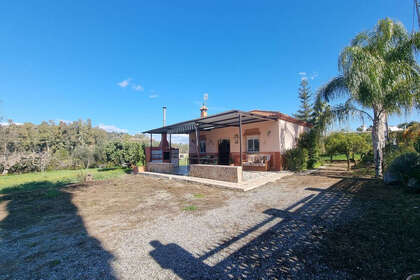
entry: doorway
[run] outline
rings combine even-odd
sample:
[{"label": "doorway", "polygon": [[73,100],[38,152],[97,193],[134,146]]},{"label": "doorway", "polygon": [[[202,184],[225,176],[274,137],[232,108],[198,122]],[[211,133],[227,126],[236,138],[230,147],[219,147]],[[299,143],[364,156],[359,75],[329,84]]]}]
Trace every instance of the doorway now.
[{"label": "doorway", "polygon": [[218,164],[221,165],[229,165],[230,151],[230,141],[227,139],[220,139],[218,145]]}]

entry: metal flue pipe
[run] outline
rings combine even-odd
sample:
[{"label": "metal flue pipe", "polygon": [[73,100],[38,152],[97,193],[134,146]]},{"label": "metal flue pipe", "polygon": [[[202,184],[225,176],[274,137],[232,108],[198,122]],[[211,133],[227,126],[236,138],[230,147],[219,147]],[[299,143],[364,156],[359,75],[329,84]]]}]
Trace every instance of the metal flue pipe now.
[{"label": "metal flue pipe", "polygon": [[166,113],[167,107],[165,106],[161,107],[163,108],[163,127],[167,126],[166,125]]}]

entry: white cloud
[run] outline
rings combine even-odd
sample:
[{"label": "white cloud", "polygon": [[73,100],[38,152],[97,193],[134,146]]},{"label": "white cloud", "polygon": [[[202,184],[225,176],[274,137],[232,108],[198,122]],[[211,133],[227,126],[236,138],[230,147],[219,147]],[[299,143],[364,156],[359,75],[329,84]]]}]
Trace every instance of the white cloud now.
[{"label": "white cloud", "polygon": [[122,81],[116,84],[123,88],[127,87],[130,83],[131,79],[132,78],[128,78],[128,79]]},{"label": "white cloud", "polygon": [[138,84],[139,85],[133,85],[132,88],[137,91],[144,91],[144,89],[142,85]]},{"label": "white cloud", "polygon": [[305,72],[298,72],[298,76],[299,75],[301,76],[301,80],[313,80],[317,78],[318,76],[318,72],[313,72],[309,73]]},{"label": "white cloud", "polygon": [[98,127],[108,132],[122,133],[126,133],[129,131],[126,129],[122,129],[117,127],[113,125],[109,125],[99,124]]},{"label": "white cloud", "polygon": [[317,77],[318,77],[318,73],[316,72],[315,72],[311,75],[310,79],[313,80]]},{"label": "white cloud", "polygon": [[[9,122],[0,122],[0,126],[8,126],[9,124]],[[23,125],[23,123],[13,122],[14,125]]]},{"label": "white cloud", "polygon": [[159,97],[159,95],[157,94],[151,94],[153,95],[149,95],[149,98],[153,99]]},{"label": "white cloud", "polygon": [[187,134],[173,134],[171,137],[171,142],[173,143],[188,144],[189,142],[189,135]]}]

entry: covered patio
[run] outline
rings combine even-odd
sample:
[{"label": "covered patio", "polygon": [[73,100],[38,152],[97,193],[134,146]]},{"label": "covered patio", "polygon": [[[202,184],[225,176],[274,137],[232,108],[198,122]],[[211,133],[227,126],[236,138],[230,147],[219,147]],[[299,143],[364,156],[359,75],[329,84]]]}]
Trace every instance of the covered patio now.
[{"label": "covered patio", "polygon": [[[201,173],[206,173],[208,174],[213,172],[215,177],[220,176],[221,173],[230,172],[236,172],[240,173],[235,180],[242,181],[242,169],[245,153],[243,150],[243,125],[276,120],[274,116],[266,116],[238,110],[232,110],[226,112],[174,124],[170,125],[165,125],[159,128],[149,130],[144,132],[150,134],[150,147],[146,151],[146,155],[147,165],[149,166],[148,171],[201,177]],[[235,166],[229,166],[229,158],[227,159],[221,153],[210,155],[200,153],[200,132],[207,132],[212,130],[228,127],[233,128],[237,127],[236,141],[239,141],[239,158]],[[190,145],[190,154],[188,167],[178,165],[178,161],[173,158],[178,155],[171,146],[171,139],[173,134],[186,134],[193,135],[194,141],[193,152]],[[161,134],[161,142],[159,147],[153,147],[153,135]],[[218,166],[221,168],[213,168],[210,166]],[[169,134],[169,144],[166,139]],[[232,167],[239,169],[232,171]],[[202,177],[204,178],[213,179],[208,177]]]}]

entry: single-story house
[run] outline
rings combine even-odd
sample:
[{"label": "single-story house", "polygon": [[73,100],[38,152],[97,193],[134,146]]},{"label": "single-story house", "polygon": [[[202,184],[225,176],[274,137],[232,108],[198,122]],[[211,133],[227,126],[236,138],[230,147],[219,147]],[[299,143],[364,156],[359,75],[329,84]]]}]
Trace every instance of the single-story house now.
[{"label": "single-story house", "polygon": [[167,134],[171,138],[171,134],[189,134],[189,160],[191,164],[210,164],[243,166],[243,170],[282,170],[284,166],[284,155],[286,151],[296,146],[299,136],[311,128],[311,124],[276,111],[253,110],[248,112],[237,110],[232,110],[212,115],[207,115],[207,107],[202,105],[200,118],[158,128],[143,132],[151,134],[151,144],[153,134],[162,134],[160,147],[152,147],[146,150],[146,161],[150,162],[175,163],[174,155],[178,155],[178,150],[171,148],[171,140],[167,140]]}]

